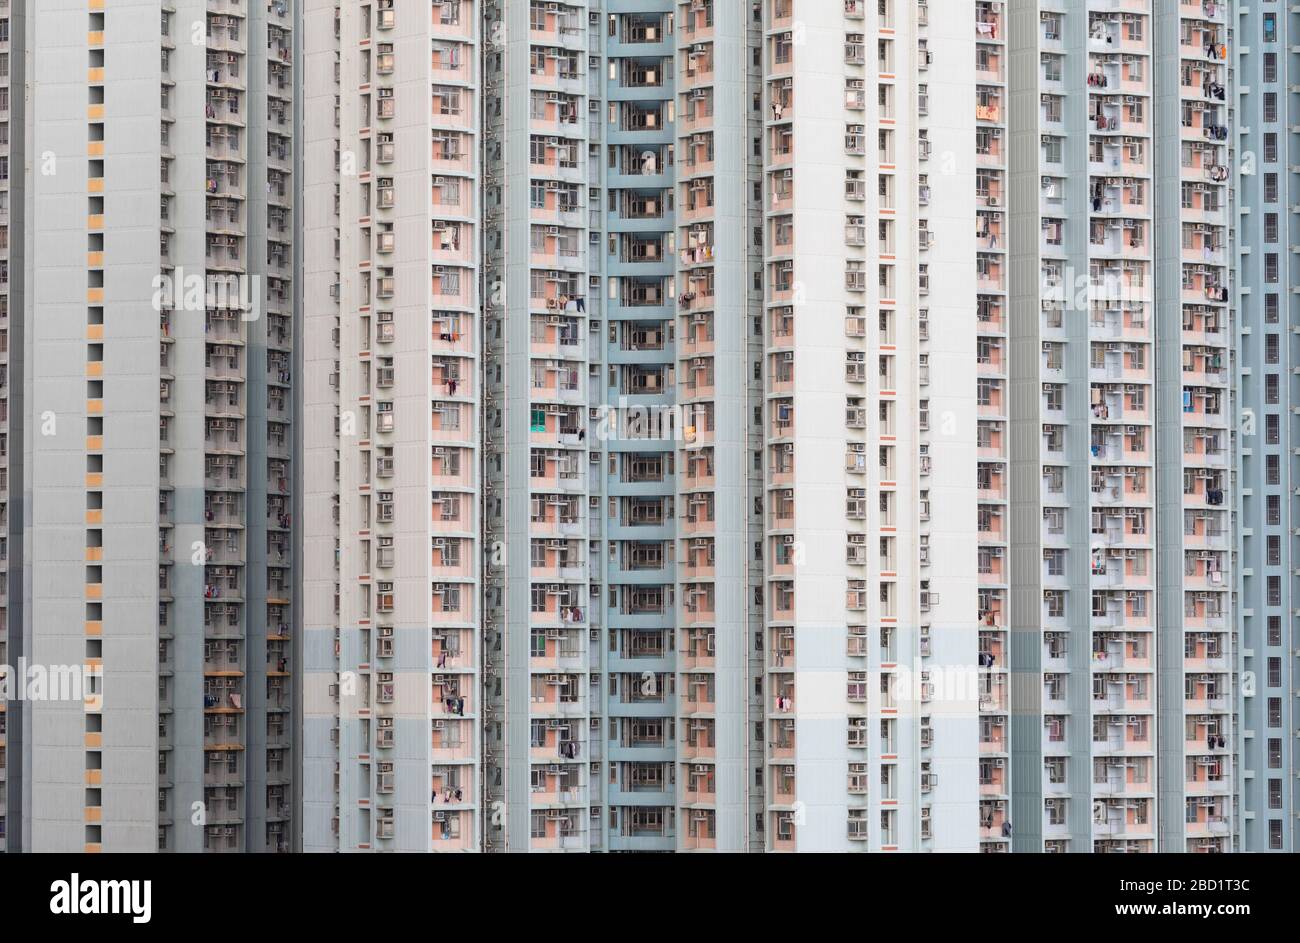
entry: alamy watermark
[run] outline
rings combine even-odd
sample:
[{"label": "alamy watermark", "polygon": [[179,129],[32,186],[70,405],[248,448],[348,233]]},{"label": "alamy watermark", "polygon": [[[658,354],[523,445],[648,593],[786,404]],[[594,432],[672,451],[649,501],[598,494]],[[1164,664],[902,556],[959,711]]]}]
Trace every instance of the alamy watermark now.
[{"label": "alamy watermark", "polygon": [[16,666],[0,665],[0,701],[90,701],[98,698],[91,670],[85,665],[49,665],[29,663],[26,658],[20,657]]},{"label": "alamy watermark", "polygon": [[152,301],[155,311],[176,310],[203,312],[209,310],[241,311],[243,321],[257,321],[261,315],[261,303],[260,276],[233,274],[186,274],[184,267],[177,267],[172,274],[161,273],[152,280],[153,294]]},{"label": "alamy watermark", "polygon": [[629,404],[627,396],[621,396],[617,405],[602,404],[597,410],[597,422],[594,433],[596,440],[603,441],[638,440],[686,442],[694,442],[698,435],[697,424],[703,417],[696,417],[694,408],[677,404],[645,405]]}]

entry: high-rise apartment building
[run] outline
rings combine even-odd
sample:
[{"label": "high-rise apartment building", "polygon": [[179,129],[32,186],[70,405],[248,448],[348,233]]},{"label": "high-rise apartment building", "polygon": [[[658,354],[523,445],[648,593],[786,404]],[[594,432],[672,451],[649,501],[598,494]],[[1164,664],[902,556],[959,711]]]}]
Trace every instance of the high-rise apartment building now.
[{"label": "high-rise apartment building", "polygon": [[447,851],[480,849],[484,708],[481,617],[481,357],[480,6],[467,0],[368,3],[308,2],[305,13],[307,71],[305,199],[313,214],[306,227],[305,512],[304,846],[305,850]]},{"label": "high-rise apartment building", "polygon": [[1116,841],[1130,851],[1155,850],[1157,641],[1155,637],[1156,371],[1153,249],[1158,248],[1153,217],[1153,26],[1149,3],[1135,2],[1114,10],[1091,4],[1014,6],[1006,23],[989,6],[991,29],[1015,39],[1008,51],[1010,73],[1032,81],[1038,107],[1011,105],[1008,206],[1011,322],[1011,570],[1016,577],[1010,615],[1013,691],[1011,792],[1015,850],[1085,851],[1098,841]]},{"label": "high-rise apartment building", "polygon": [[85,698],[0,702],[0,841],[13,850],[417,852],[1210,852],[1293,848],[1290,440],[1287,10],[1199,0],[247,0],[0,0],[0,658],[86,672]]},{"label": "high-rise apartment building", "polygon": [[[22,172],[15,174],[13,168],[23,166],[24,102],[20,78],[16,99],[11,76],[16,72],[21,77],[25,46],[23,11],[6,0],[0,3],[0,665],[12,664],[22,653],[21,620],[23,592],[22,571],[22,505],[11,500],[16,493],[21,499],[23,484],[21,461],[10,461],[12,443],[21,453],[24,425],[22,413],[22,358],[11,353],[22,348],[23,261],[24,255],[21,243],[24,189]],[[0,851],[10,849],[9,821],[21,822],[22,752],[9,750],[9,728],[21,725],[21,707],[0,700]],[[11,631],[11,619],[19,622]]]},{"label": "high-rise apartment building", "polygon": [[[1011,402],[1008,292],[1010,287],[1008,202],[1010,191],[1008,168],[1011,145],[1008,129],[1010,67],[1004,10],[992,1],[974,4],[975,118],[974,162],[976,295],[975,300],[976,360],[977,535],[979,708],[978,823],[981,851],[995,853],[1008,851],[1011,831],[1010,723],[1011,695],[1009,620],[1011,572],[1010,564]],[[934,161],[932,144],[923,142],[923,159]]]},{"label": "high-rise apartment building", "polygon": [[1235,351],[1240,400],[1236,454],[1227,457],[1239,465],[1239,528],[1229,538],[1240,560],[1237,635],[1241,659],[1234,669],[1241,673],[1240,724],[1243,734],[1237,756],[1242,769],[1239,847],[1245,851],[1293,851],[1296,801],[1295,707],[1294,703],[1296,594],[1295,589],[1296,495],[1290,483],[1296,466],[1295,409],[1297,403],[1293,333],[1297,317],[1291,247],[1298,241],[1294,212],[1295,127],[1287,118],[1295,68],[1287,38],[1296,36],[1294,12],[1271,2],[1233,9],[1225,22],[1239,37],[1233,63],[1237,81],[1234,192],[1232,196],[1236,241],[1233,247],[1235,332],[1225,338]]},{"label": "high-rise apartment building", "polygon": [[[1135,2],[1013,5],[1008,26],[1012,92],[1009,202],[1012,324],[1012,631],[1012,806],[1016,851],[1230,851],[1235,788],[1231,611],[1230,460],[1231,371],[1228,344],[1226,14],[1222,4],[1181,4],[1170,10]],[[994,34],[1002,29],[997,3],[986,5]],[[1026,104],[1032,74],[1037,107]]]},{"label": "high-rise apartment building", "polygon": [[[682,2],[674,10],[676,149],[669,149],[675,185],[668,201],[677,219],[666,239],[675,270],[675,319],[666,325],[675,363],[678,432],[673,451],[663,456],[675,481],[673,503],[679,528],[675,543],[667,544],[667,564],[674,568],[679,616],[663,634],[670,655],[676,650],[676,741],[677,849],[734,852],[761,849],[769,816],[765,798],[771,774],[766,746],[775,733],[764,715],[765,630],[761,586],[764,579],[762,355],[764,347],[762,170],[765,126],[761,97],[763,22],[748,5]],[[623,457],[622,481],[639,481],[626,464],[641,457]],[[625,647],[636,642],[636,633],[625,633]],[[632,701],[625,685],[622,702]]]},{"label": "high-rise apartment building", "polygon": [[27,93],[16,176],[24,181],[21,240],[23,309],[9,311],[9,357],[21,359],[21,446],[9,451],[26,507],[21,534],[21,606],[9,606],[7,655],[84,682],[84,690],[20,702],[21,724],[6,731],[21,753],[21,832],[12,822],[9,837],[32,851],[284,851],[294,846],[293,639],[295,570],[290,533],[296,469],[292,434],[295,282],[295,17],[286,1],[181,0],[171,3],[56,0],[7,6],[10,48],[28,51],[4,71],[25,77]]},{"label": "high-rise apartment building", "polygon": [[[976,285],[967,218],[974,216],[974,174],[927,173],[918,152],[972,152],[976,120],[961,103],[969,72],[923,81],[935,55],[969,61],[975,16],[930,25],[923,7],[869,14],[861,2],[797,11],[788,2],[741,6],[651,0],[604,10],[592,4],[434,4],[431,17],[396,3],[308,9],[308,69],[337,82],[338,133],[329,134],[330,94],[308,103],[308,187],[338,187],[338,207],[308,224],[309,259],[339,258],[308,282],[309,341],[305,446],[308,462],[307,631],[335,636],[307,644],[307,847],[612,851],[698,849],[974,848],[979,595],[976,556],[975,322],[962,312]],[[432,544],[429,566],[410,559],[425,539]],[[930,572],[946,572],[944,594],[930,587]],[[433,72],[411,50],[429,46]],[[968,685],[956,701],[939,685]]]},{"label": "high-rise apartment building", "polygon": [[[971,155],[977,117],[962,103],[975,43],[974,14],[930,24],[924,8],[839,3],[798,12],[786,1],[722,9],[712,2],[649,0],[606,10],[588,3],[436,4],[429,19],[399,3],[309,10],[308,68],[337,78],[337,145],[324,117],[335,103],[324,93],[308,104],[308,187],[339,187],[338,217],[311,221],[307,310],[322,323],[310,336],[307,418],[308,482],[308,636],[330,624],[335,638],[307,645],[308,847],[522,850],[974,849],[979,687],[977,627],[984,613],[976,571],[976,322],[966,309],[978,272],[967,223],[974,216],[975,174],[928,170],[929,148]],[[406,526],[433,542],[430,568],[402,559]],[[920,83],[937,55],[962,66]],[[431,46],[433,72],[404,49]],[[411,453],[430,447],[431,479]],[[415,829],[431,816],[432,844]],[[448,140],[461,163],[444,166]],[[422,524],[427,492],[434,525]]]},{"label": "high-rise apartment building", "polygon": [[976,272],[973,239],[975,114],[970,107],[975,8],[932,19],[923,4],[811,3],[771,0],[763,5],[766,148],[762,186],[764,202],[764,587],[767,660],[763,722],[768,729],[765,847],[772,851],[974,850],[978,713],[976,527]]},{"label": "high-rise apartment building", "polygon": [[[1154,145],[1156,252],[1156,477],[1157,667],[1159,850],[1223,853],[1239,849],[1241,775],[1237,769],[1243,744],[1234,671],[1240,637],[1231,630],[1236,603],[1232,586],[1237,577],[1234,508],[1238,493],[1234,458],[1239,444],[1232,419],[1237,403],[1230,302],[1231,116],[1229,49],[1234,48],[1227,6],[1212,0],[1152,6],[1155,59]],[[1107,803],[1106,823],[1125,822],[1122,803]]]},{"label": "high-rise apartment building", "polygon": [[[593,722],[598,723],[599,675],[591,672],[592,634],[599,625],[590,596],[592,495],[600,454],[588,447],[589,403],[603,401],[599,360],[591,368],[595,298],[588,303],[591,260],[599,256],[600,245],[591,246],[588,187],[599,163],[588,133],[602,118],[587,114],[591,86],[601,74],[589,64],[590,26],[586,4],[506,3],[485,4],[483,23],[495,33],[484,62],[484,294],[483,405],[485,412],[483,527],[486,553],[483,622],[485,649],[485,803],[498,810],[484,833],[487,850],[587,850],[600,839],[600,820],[591,823]],[[661,283],[654,288],[660,305],[666,295]]]}]

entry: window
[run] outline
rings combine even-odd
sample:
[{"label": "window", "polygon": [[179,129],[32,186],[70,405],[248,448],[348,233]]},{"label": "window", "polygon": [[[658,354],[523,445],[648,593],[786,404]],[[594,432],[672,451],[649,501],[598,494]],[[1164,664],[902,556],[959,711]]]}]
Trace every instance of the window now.
[{"label": "window", "polygon": [[1044,592],[1044,602],[1048,617],[1056,618],[1063,618],[1065,615],[1065,595],[1063,591],[1057,590],[1048,590]]},{"label": "window", "polygon": [[1263,41],[1266,43],[1272,43],[1276,42],[1277,36],[1276,22],[1277,16],[1275,13],[1265,13],[1262,20],[1263,32]]}]

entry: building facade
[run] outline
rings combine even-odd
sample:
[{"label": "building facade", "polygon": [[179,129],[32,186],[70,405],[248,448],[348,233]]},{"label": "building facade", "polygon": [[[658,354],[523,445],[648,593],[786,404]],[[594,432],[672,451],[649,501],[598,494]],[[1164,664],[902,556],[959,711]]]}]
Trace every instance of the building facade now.
[{"label": "building facade", "polygon": [[479,39],[481,9],[471,2],[411,3],[384,0],[367,4],[307,3],[306,52],[312,98],[307,103],[307,203],[314,208],[305,236],[308,260],[304,454],[309,457],[304,537],[308,576],[305,622],[303,842],[306,850],[436,851],[480,849],[483,718],[479,516],[481,505]]},{"label": "building facade", "polygon": [[[22,355],[13,355],[13,350],[22,351],[23,217],[23,175],[12,170],[23,165],[26,108],[22,93],[23,61],[26,57],[25,14],[22,4],[0,3],[0,665],[13,665],[22,654],[22,461],[9,459],[12,444],[20,452],[23,439],[22,392]],[[18,741],[9,731],[22,729],[21,705],[0,701],[0,850],[21,848],[21,834],[9,836],[9,821],[22,822],[22,750],[9,748]],[[14,74],[19,76],[18,95],[14,94]]]},{"label": "building facade", "polygon": [[7,850],[330,852],[1218,852],[1293,848],[1291,467],[1288,10],[1201,0],[356,0],[0,0],[0,663],[74,667],[86,686],[78,698],[0,700],[0,841]]},{"label": "building facade", "polygon": [[[1012,674],[1039,677],[1018,687],[1025,708],[1012,716],[1014,850],[1116,852],[1231,850],[1236,800],[1232,603],[1230,422],[1233,386],[1228,345],[1226,12],[1222,4],[1181,4],[1175,12],[1136,2],[1018,5],[1010,10],[1012,89],[1036,76],[1036,106],[1010,110],[1011,305],[1021,313],[1012,332]],[[999,4],[989,4],[992,30],[1000,30]]]},{"label": "building facade", "polygon": [[485,692],[486,801],[500,810],[487,830],[488,850],[588,850],[599,835],[599,823],[591,824],[591,781],[599,676],[591,672],[592,634],[600,624],[590,597],[592,484],[588,407],[602,379],[588,370],[594,345],[588,325],[597,310],[589,288],[591,261],[600,247],[589,244],[589,186],[599,160],[590,153],[589,129],[601,122],[587,112],[592,83],[600,76],[588,61],[591,33],[586,4],[493,3],[483,8],[484,27],[495,32],[484,70],[484,294],[484,404],[487,432],[483,454],[485,567],[484,632],[488,665]]},{"label": "building facade", "polygon": [[29,664],[75,675],[84,688],[70,697],[58,692],[21,704],[22,849],[36,851],[285,851],[294,846],[292,729],[294,563],[289,531],[296,469],[291,429],[295,284],[295,18],[288,3],[178,2],[170,5],[66,1],[26,6],[20,47],[29,95],[24,123],[25,218],[41,222],[22,231],[23,284],[31,285],[20,331],[22,364],[23,442],[24,494],[22,605],[8,621]]},{"label": "building facade", "polygon": [[[764,168],[765,252],[764,268],[765,599],[768,653],[763,721],[769,728],[766,848],[773,851],[976,850],[977,679],[976,470],[975,257],[972,243],[974,115],[965,104],[974,54],[973,8],[931,21],[927,7],[894,2],[806,4],[774,1],[764,6],[765,115],[768,137]],[[945,162],[964,154],[965,169],[930,164],[935,151]]]},{"label": "building facade", "polygon": [[[14,175],[14,168],[23,166],[25,132],[23,95],[14,96],[12,75],[24,75],[22,64],[26,50],[23,6],[0,2],[0,665],[14,664],[22,652],[22,503],[10,501],[13,494],[23,495],[22,461],[11,459],[11,443],[21,452],[24,426],[22,411],[22,357],[11,354],[22,349],[23,269],[23,174]],[[21,848],[21,834],[11,838],[8,823],[22,821],[22,751],[9,749],[11,725],[16,730],[22,726],[21,705],[0,700],[0,851]]]},{"label": "building facade", "polygon": [[[977,118],[960,105],[975,52],[974,16],[931,25],[924,7],[838,3],[797,14],[784,1],[723,9],[712,3],[438,5],[429,24],[399,3],[308,10],[308,67],[325,76],[336,63],[337,145],[325,93],[308,105],[308,186],[338,187],[338,217],[308,226],[308,260],[339,259],[309,282],[307,635],[333,622],[334,644],[309,643],[307,846],[343,849],[423,846],[410,818],[434,816],[434,850],[975,849],[978,707],[998,683],[978,673],[976,321],[964,310],[977,279],[967,222],[974,215],[975,174],[927,173],[928,148],[970,155]],[[369,496],[406,472],[431,493],[435,522],[452,494],[482,530],[433,527],[434,563],[408,589],[371,571],[395,562],[387,526],[372,531],[366,508],[374,499],[395,524],[425,530],[421,516],[388,508],[401,489]],[[463,673],[398,652],[405,618],[421,621],[418,587],[430,582],[435,636],[455,593]],[[433,389],[367,326],[430,306]],[[450,496],[389,439],[407,420],[429,418],[434,435],[411,432],[460,475]],[[425,127],[415,101],[430,86],[434,165],[449,133],[459,166],[434,166],[406,139]],[[430,249],[406,257],[399,212],[434,218]],[[437,746],[447,727],[464,762],[447,809]],[[428,207],[402,184],[430,178],[435,203],[454,185],[464,213]],[[434,749],[392,749],[405,721],[432,723]],[[427,764],[434,786],[430,802],[401,796]],[[432,273],[432,298],[397,263],[418,260]],[[936,54],[963,66],[924,82]],[[431,45],[434,73],[401,48]],[[442,572],[446,542],[455,544],[456,572]],[[442,350],[449,333],[461,346],[450,368]],[[445,86],[436,74],[450,61],[463,71]]]},{"label": "building facade", "polygon": [[1233,250],[1235,325],[1231,335],[1240,394],[1236,440],[1240,495],[1237,508],[1241,525],[1231,535],[1240,563],[1236,631],[1240,653],[1240,727],[1244,732],[1237,758],[1243,772],[1238,826],[1240,848],[1245,851],[1293,851],[1296,802],[1294,724],[1295,518],[1295,426],[1294,269],[1288,247],[1296,241],[1292,208],[1295,132],[1289,119],[1294,58],[1286,42],[1296,34],[1294,12],[1258,5],[1237,9],[1229,23],[1239,37],[1232,61],[1237,80],[1234,194],[1231,208],[1237,238]]}]

